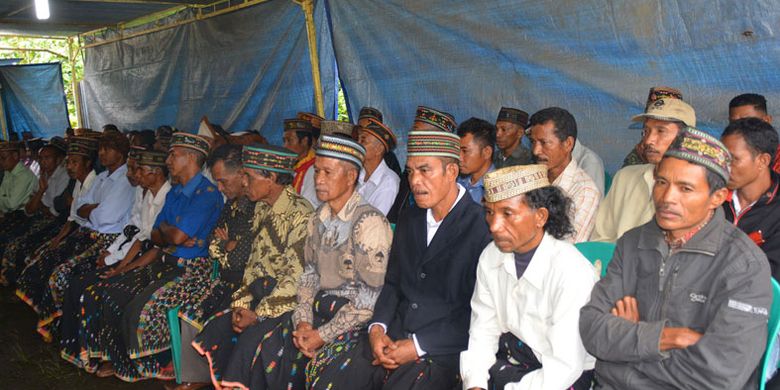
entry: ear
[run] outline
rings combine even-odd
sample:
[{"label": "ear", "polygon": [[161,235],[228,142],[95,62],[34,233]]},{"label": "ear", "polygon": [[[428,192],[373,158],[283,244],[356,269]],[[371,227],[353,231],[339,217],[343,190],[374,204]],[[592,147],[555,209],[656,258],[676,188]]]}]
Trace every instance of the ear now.
[{"label": "ear", "polygon": [[722,188],[717,190],[710,196],[710,200],[708,208],[712,210],[717,209],[715,208],[721,207],[722,204],[726,199],[728,195],[728,188]]},{"label": "ear", "polygon": [[766,153],[761,153],[756,158],[759,162],[760,167],[769,167],[772,157],[770,154]]},{"label": "ear", "polygon": [[544,207],[539,207],[541,208],[536,209],[534,213],[534,221],[537,228],[543,229],[543,228],[547,221],[549,217],[549,211],[548,209]]},{"label": "ear", "polygon": [[764,121],[770,124],[772,124],[773,117],[771,116],[773,115],[766,114],[763,119],[764,119]]},{"label": "ear", "polygon": [[481,157],[484,159],[493,161],[492,160],[492,153],[493,151],[491,146],[484,146],[481,150]]},{"label": "ear", "polygon": [[445,167],[445,175],[449,178],[453,180],[458,177],[459,171],[459,167],[457,163],[447,163]]},{"label": "ear", "polygon": [[571,153],[573,150],[576,141],[574,137],[569,136],[563,141],[563,145],[567,153]]}]

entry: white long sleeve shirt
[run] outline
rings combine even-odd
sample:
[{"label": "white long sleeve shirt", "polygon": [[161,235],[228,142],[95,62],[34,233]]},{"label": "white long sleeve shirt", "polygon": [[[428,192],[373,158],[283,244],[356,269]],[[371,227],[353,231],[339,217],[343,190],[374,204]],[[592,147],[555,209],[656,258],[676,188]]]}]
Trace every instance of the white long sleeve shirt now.
[{"label": "white long sleeve shirt", "polygon": [[365,169],[361,169],[359,177],[358,193],[370,204],[378,209],[386,216],[392,207],[399,190],[400,183],[400,179],[398,175],[388,167],[386,163],[382,160],[370,177],[366,181],[366,173]]},{"label": "white long sleeve shirt", "polygon": [[105,260],[105,265],[112,265],[122,260],[135,242],[150,239],[151,231],[159,213],[164,205],[167,194],[172,186],[167,180],[158,191],[156,195],[148,190],[144,191],[140,186],[136,188],[135,198],[130,220],[128,224],[138,227],[139,231],[129,242],[123,231],[107,249],[109,253]]},{"label": "white long sleeve shirt", "polygon": [[96,176],[97,176],[93,169],[86,177],[83,183],[77,180],[72,191],[72,201],[70,209],[70,214],[67,220],[76,222],[77,224],[81,226],[85,225],[88,221],[77,214],[78,209],[77,202],[80,197],[88,192],[92,185]]},{"label": "white long sleeve shirt", "polygon": [[67,188],[70,179],[64,164],[65,163],[59,165],[48,179],[48,186],[41,199],[41,203],[48,209],[52,215],[57,216],[59,215],[54,206],[54,199],[62,193],[65,188]]},{"label": "white long sleeve shirt", "polygon": [[496,354],[501,334],[510,332],[532,349],[542,368],[529,372],[518,382],[508,384],[504,389],[511,390],[529,389],[548,390],[568,389],[585,371],[594,368],[595,359],[587,354],[580,337],[579,328],[580,308],[588,302],[592,288],[598,279],[594,268],[573,245],[545,234],[521,279],[517,278],[513,253],[503,253],[491,242],[481,254],[477,270],[477,284],[471,302],[472,312],[468,350],[461,353],[460,368],[464,389],[475,387],[488,388],[489,370],[496,361]]}]

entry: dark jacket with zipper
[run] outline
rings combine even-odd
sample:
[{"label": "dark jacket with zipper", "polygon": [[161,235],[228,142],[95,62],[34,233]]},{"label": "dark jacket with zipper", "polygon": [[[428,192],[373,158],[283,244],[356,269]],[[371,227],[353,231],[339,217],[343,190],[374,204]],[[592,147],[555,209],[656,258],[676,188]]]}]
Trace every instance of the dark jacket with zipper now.
[{"label": "dark jacket with zipper", "polygon": [[772,173],[772,184],[767,192],[763,195],[751,206],[742,210],[738,216],[736,214],[731,196],[723,205],[726,219],[731,222],[747,234],[764,252],[768,258],[771,269],[772,275],[776,280],[780,280],[780,203],[778,191],[780,181],[777,174]]},{"label": "dark jacket with zipper", "polygon": [[[598,359],[596,365],[596,379],[601,389],[755,389],[758,383],[759,365],[766,345],[768,312],[772,303],[772,291],[769,266],[764,254],[743,232],[725,220],[722,209],[718,207],[711,221],[678,250],[671,252],[655,219],[628,232],[619,240],[607,274],[594,288],[590,302],[581,309],[580,332],[586,350]],[[660,336],[663,327],[686,327],[703,334],[697,343],[687,348],[659,351]],[[616,301],[625,296],[634,296],[638,302],[640,322],[636,324],[610,314]]]}]

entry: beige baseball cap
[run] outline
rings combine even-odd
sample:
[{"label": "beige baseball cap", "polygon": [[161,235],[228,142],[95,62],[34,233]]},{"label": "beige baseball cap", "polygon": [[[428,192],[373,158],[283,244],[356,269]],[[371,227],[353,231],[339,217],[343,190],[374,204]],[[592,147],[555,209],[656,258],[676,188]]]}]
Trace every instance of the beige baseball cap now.
[{"label": "beige baseball cap", "polygon": [[664,98],[657,100],[648,106],[644,113],[632,117],[632,121],[637,122],[642,121],[648,118],[666,121],[679,121],[690,127],[696,127],[696,117],[694,109],[690,105],[683,101],[675,98]]}]

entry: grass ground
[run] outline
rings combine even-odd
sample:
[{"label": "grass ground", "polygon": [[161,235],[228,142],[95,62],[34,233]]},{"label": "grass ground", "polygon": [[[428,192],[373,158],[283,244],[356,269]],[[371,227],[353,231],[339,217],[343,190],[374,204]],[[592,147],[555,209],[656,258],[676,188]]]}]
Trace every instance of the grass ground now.
[{"label": "grass ground", "polygon": [[13,295],[11,288],[0,288],[0,389],[99,390],[163,389],[160,381],[146,381],[135,383],[127,383],[115,378],[98,378],[74,367],[59,357],[59,352],[56,344],[45,344],[35,331],[36,318],[33,311]]}]

